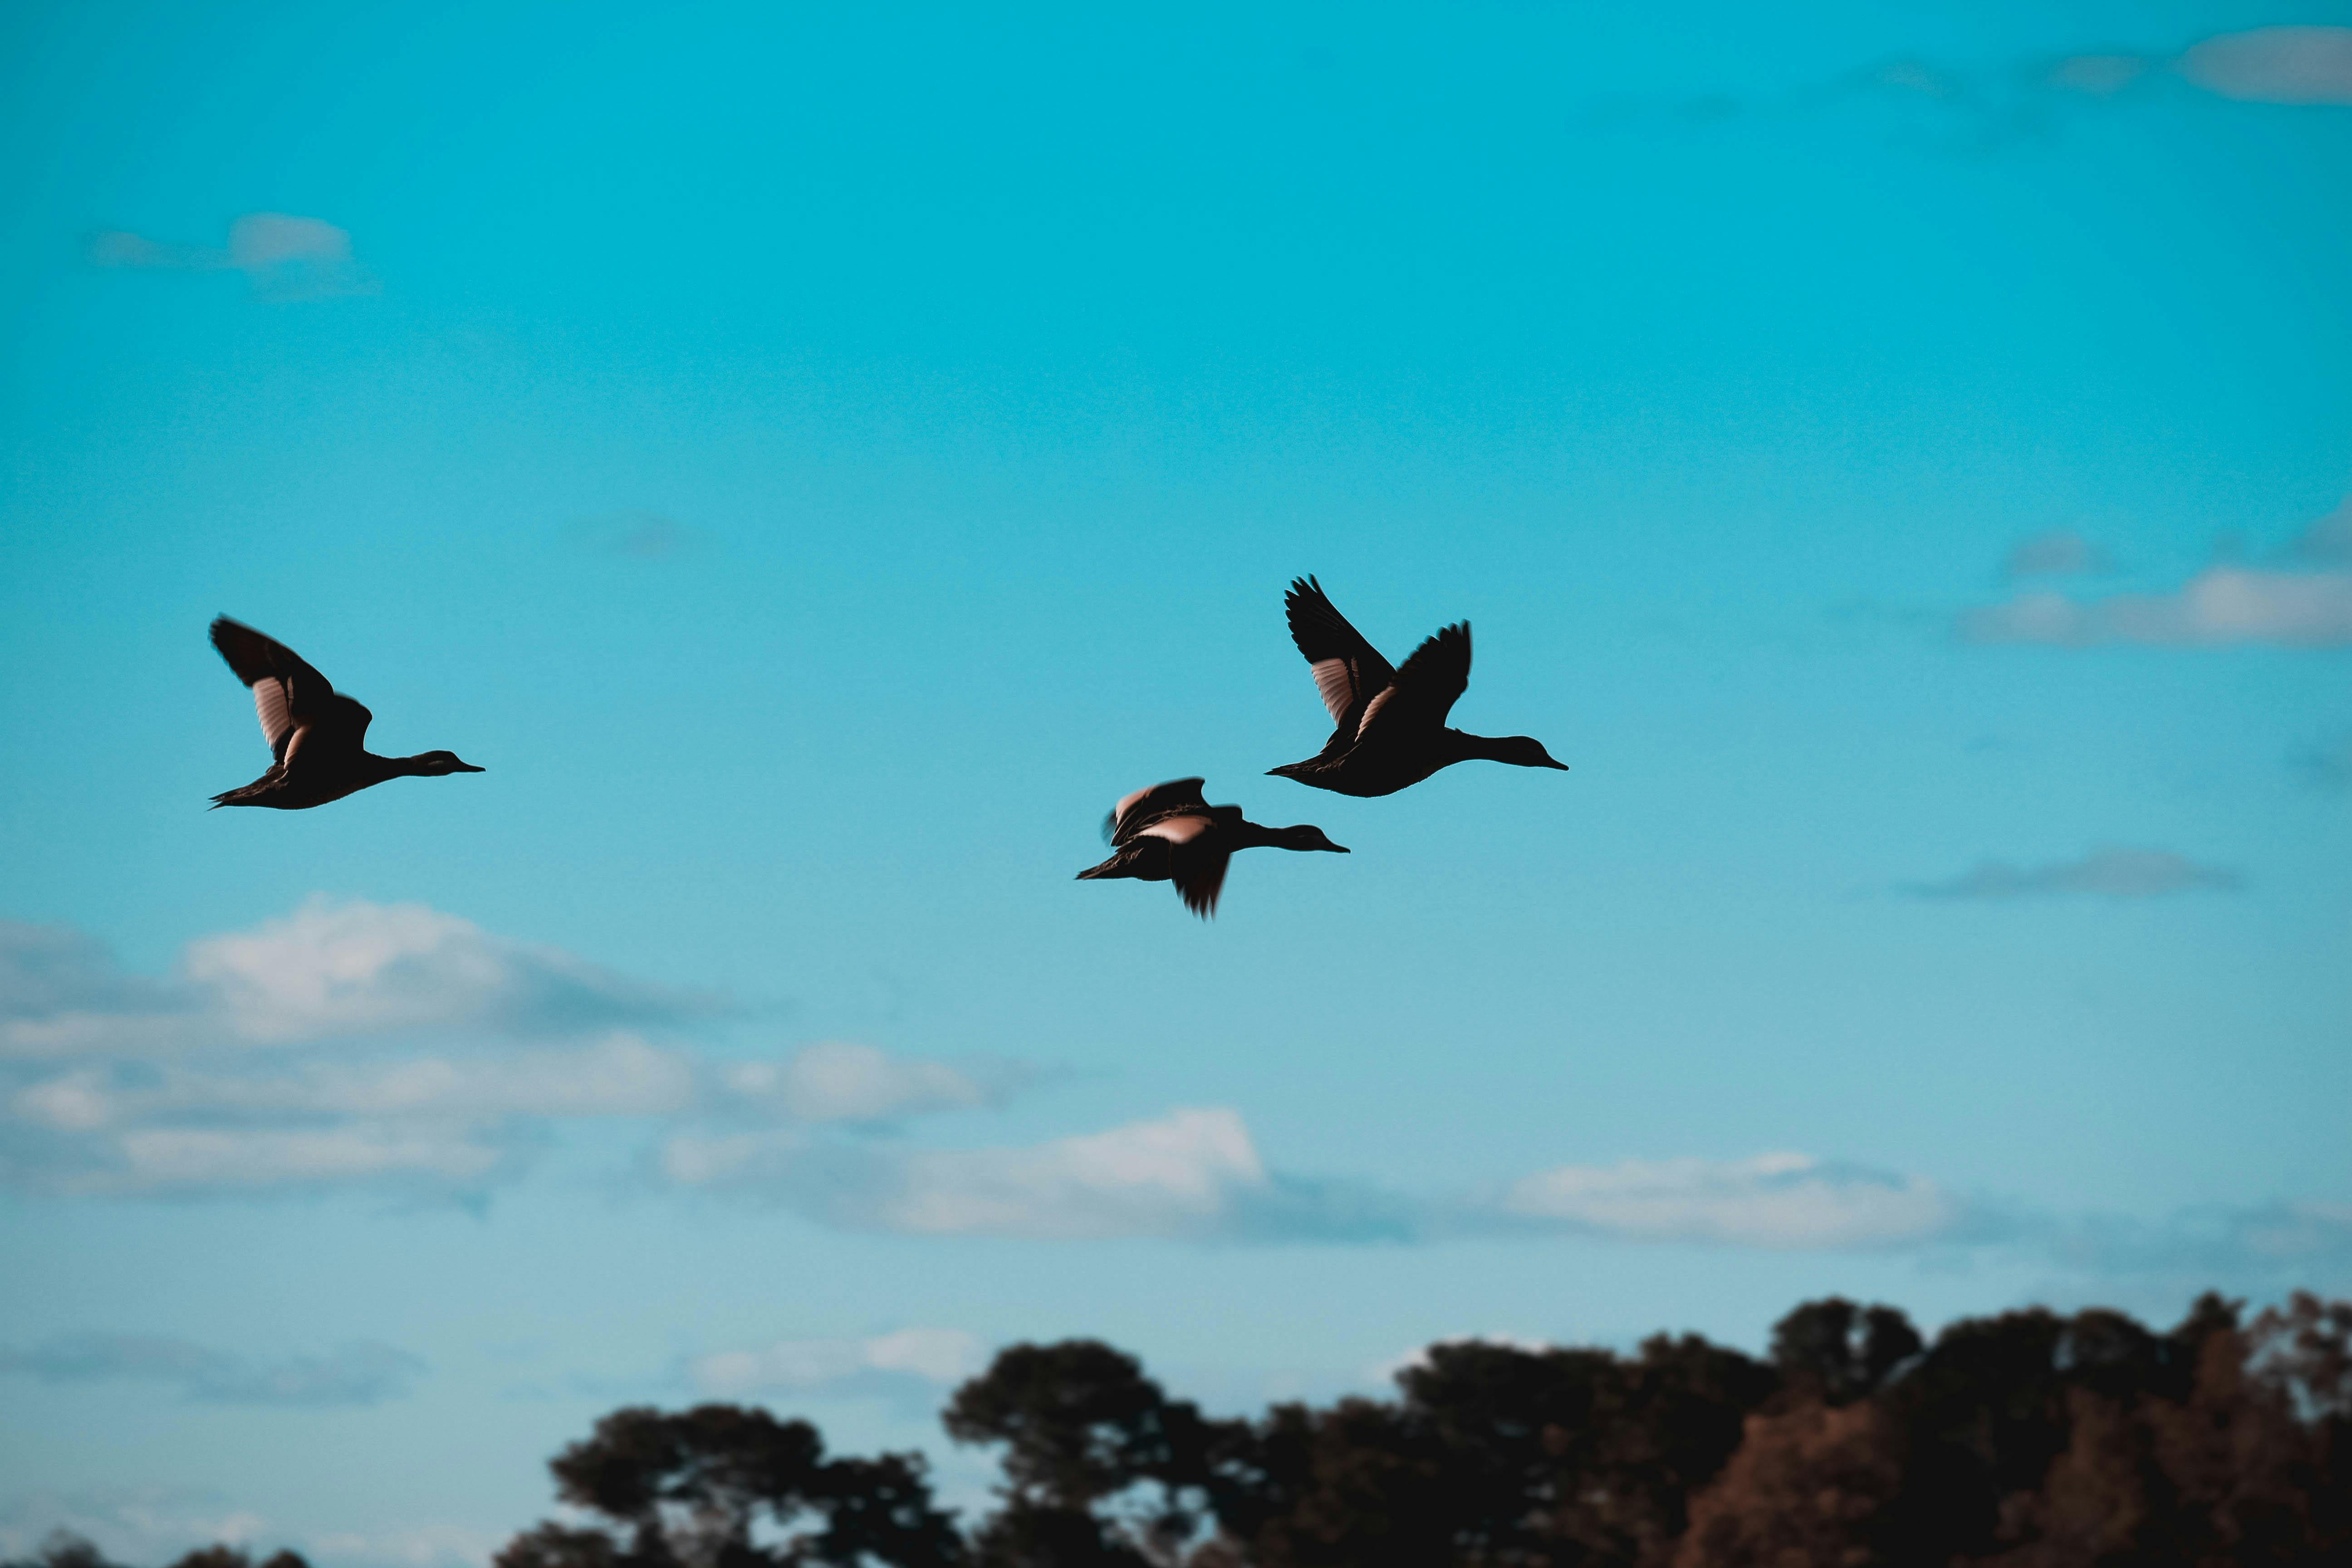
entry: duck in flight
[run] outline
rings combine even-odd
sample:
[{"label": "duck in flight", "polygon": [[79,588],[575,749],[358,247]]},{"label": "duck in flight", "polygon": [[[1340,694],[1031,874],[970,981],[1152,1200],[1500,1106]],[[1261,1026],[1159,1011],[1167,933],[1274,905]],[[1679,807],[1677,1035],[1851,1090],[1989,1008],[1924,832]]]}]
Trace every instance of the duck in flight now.
[{"label": "duck in flight", "polygon": [[1568,771],[1531,736],[1482,737],[1445,726],[1445,718],[1466,687],[1472,658],[1469,623],[1449,625],[1423,642],[1401,668],[1392,668],[1334,607],[1313,576],[1293,580],[1285,600],[1289,627],[1336,727],[1318,756],[1269,770],[1270,773],[1341,794],[1367,797],[1394,794],[1454,763],[1475,759]]},{"label": "duck in flight", "polygon": [[360,702],[335,691],[323,676],[289,649],[266,635],[224,616],[211,623],[210,640],[238,678],[252,689],[262,733],[273,754],[272,766],[253,783],[212,797],[215,805],[301,809],[323,805],[396,776],[434,776],[485,771],[442,749],[407,757],[383,757],[366,751],[362,742],[373,715]]},{"label": "duck in flight", "polygon": [[1115,851],[1109,858],[1077,874],[1078,879],[1127,879],[1172,881],[1185,906],[1204,920],[1213,916],[1230,858],[1239,849],[1261,847],[1349,853],[1313,825],[1272,828],[1246,821],[1237,805],[1207,805],[1202,792],[1202,778],[1175,780],[1135,792],[1121,799],[1105,820],[1104,832]]}]

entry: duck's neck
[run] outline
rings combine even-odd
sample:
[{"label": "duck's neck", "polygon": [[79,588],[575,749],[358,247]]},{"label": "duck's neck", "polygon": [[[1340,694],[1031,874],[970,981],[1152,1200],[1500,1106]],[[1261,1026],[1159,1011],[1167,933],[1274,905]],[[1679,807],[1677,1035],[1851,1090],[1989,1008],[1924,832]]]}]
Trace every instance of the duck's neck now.
[{"label": "duck's neck", "polygon": [[1446,727],[1441,732],[1441,746],[1446,757],[1446,765],[1467,760],[1502,761],[1496,751],[1500,742],[1495,738],[1482,736]]},{"label": "duck's neck", "polygon": [[374,782],[403,776],[424,776],[425,773],[422,757],[389,757],[363,752],[361,755],[361,769]]},{"label": "duck's neck", "polygon": [[1235,849],[1262,847],[1270,847],[1296,850],[1308,849],[1317,847],[1306,837],[1318,832],[1314,827],[1303,826],[1274,827],[1250,822],[1245,819],[1237,826],[1234,846]]}]

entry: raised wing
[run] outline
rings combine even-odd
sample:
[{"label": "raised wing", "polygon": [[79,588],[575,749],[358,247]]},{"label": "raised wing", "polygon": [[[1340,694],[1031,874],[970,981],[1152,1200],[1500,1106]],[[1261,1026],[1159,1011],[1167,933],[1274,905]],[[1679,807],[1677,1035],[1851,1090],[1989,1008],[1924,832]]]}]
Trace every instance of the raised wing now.
[{"label": "raised wing", "polygon": [[331,733],[355,746],[361,743],[373,715],[357,701],[335,692],[326,678],[286,647],[257,630],[223,616],[213,621],[210,630],[212,643],[239,679],[252,689],[261,730],[276,761],[284,763],[298,729]]},{"label": "raised wing", "polygon": [[1132,793],[1119,800],[1104,822],[1105,837],[1114,847],[1124,845],[1156,822],[1188,808],[1202,813],[1203,825],[1207,822],[1205,800],[1201,791],[1205,780],[1194,777],[1167,782]]},{"label": "raised wing", "polygon": [[1442,727],[1452,707],[1466,688],[1472,659],[1470,624],[1462,622],[1444,627],[1420,645],[1397,672],[1393,685],[1369,703],[1361,729],[1369,732],[1377,720],[1407,716],[1416,722]]},{"label": "raised wing", "polygon": [[1284,602],[1293,640],[1308,662],[1318,691],[1335,723],[1334,745],[1351,742],[1360,730],[1368,703],[1395,679],[1395,672],[1385,658],[1340,615],[1312,576],[1293,580]]}]

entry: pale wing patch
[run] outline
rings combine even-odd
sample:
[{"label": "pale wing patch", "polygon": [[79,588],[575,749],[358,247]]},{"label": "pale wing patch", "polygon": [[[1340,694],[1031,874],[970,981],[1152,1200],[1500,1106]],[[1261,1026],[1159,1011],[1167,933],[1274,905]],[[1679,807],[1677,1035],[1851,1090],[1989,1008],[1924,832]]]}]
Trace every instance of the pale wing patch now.
[{"label": "pale wing patch", "polygon": [[281,762],[284,758],[287,738],[293,727],[285,683],[276,677],[266,677],[254,683],[251,689],[261,731],[275,757]]},{"label": "pale wing patch", "polygon": [[1342,720],[1354,702],[1356,695],[1353,672],[1348,660],[1334,658],[1315,661],[1311,666],[1312,674],[1321,697],[1335,722]]},{"label": "pale wing patch", "polygon": [[1357,738],[1360,739],[1371,727],[1375,719],[1397,695],[1399,689],[1393,685],[1382,689],[1367,706],[1357,732]]},{"label": "pale wing patch", "polygon": [[1188,814],[1166,817],[1140,830],[1136,837],[1157,837],[1174,844],[1185,844],[1197,837],[1213,825],[1213,819],[1207,816]]},{"label": "pale wing patch", "polygon": [[1150,794],[1155,786],[1147,786],[1130,793],[1119,799],[1113,809],[1112,816],[1114,823],[1124,819],[1132,806]]}]

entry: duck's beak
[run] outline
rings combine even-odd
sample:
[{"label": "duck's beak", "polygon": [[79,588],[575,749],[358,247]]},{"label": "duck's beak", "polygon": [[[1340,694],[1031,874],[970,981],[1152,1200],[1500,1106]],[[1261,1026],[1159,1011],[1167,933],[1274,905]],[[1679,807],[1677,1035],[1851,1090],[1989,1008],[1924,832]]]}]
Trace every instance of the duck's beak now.
[{"label": "duck's beak", "polygon": [[477,773],[487,772],[486,768],[464,763],[460,761],[455,764],[456,771]]}]

